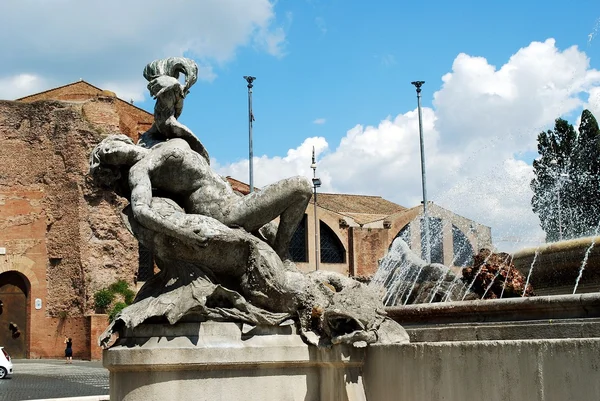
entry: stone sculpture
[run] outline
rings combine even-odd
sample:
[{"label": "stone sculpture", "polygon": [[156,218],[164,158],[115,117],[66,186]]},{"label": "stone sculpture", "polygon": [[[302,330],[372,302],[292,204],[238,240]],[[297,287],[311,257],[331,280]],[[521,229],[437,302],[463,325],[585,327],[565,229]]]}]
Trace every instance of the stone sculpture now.
[{"label": "stone sculpture", "polygon": [[[183,100],[196,79],[197,67],[192,60],[180,58],[153,61],[144,70],[150,92],[156,98],[155,123],[136,145],[125,135],[109,135],[93,150],[90,161],[90,174],[98,185],[107,186],[131,202],[123,212],[123,219],[134,236],[145,246],[153,251],[160,272],[144,284],[133,303],[118,315],[98,341],[103,345],[107,344],[113,332],[135,327],[146,321],[166,319],[171,324],[186,319],[233,321],[257,325],[297,324],[304,340],[315,345],[346,343],[362,346],[376,342],[409,342],[404,328],[386,317],[378,294],[357,281],[336,273],[320,271],[304,275],[288,258],[288,248],[292,235],[303,216],[311,195],[311,183],[304,177],[289,178],[265,187],[246,196],[234,192],[229,183],[210,168],[208,154],[201,143],[188,128],[177,121],[183,106]],[[178,73],[186,74],[185,85],[178,81]]]}]

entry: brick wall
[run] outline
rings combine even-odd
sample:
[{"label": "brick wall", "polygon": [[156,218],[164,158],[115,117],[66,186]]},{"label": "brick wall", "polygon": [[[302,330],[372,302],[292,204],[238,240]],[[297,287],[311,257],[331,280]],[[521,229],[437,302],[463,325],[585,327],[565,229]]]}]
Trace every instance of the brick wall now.
[{"label": "brick wall", "polygon": [[[100,89],[84,81],[77,82],[19,99],[19,101],[28,103],[46,100],[74,101],[83,102],[94,100],[101,102],[111,102],[110,116],[98,116],[90,118],[95,122],[105,122],[110,121],[110,125],[117,128],[111,132],[119,132],[131,137],[136,143],[141,134],[148,130],[153,125],[153,115],[144,110],[137,107],[128,102],[118,98],[113,92]],[[106,108],[100,105],[97,110],[86,110],[90,114],[107,112]]]},{"label": "brick wall", "polygon": [[98,344],[98,340],[99,336],[103,333],[106,328],[108,324],[108,315],[102,314],[92,314],[87,317],[87,324],[89,331],[87,338],[89,343],[88,347],[90,351],[89,360],[102,360],[102,348]]},{"label": "brick wall", "polygon": [[390,230],[381,228],[371,228],[351,227],[349,230],[352,237],[353,251],[353,264],[354,276],[363,278],[370,277],[376,272],[378,266],[378,261],[387,253],[387,249],[391,240],[390,237]]},{"label": "brick wall", "polygon": [[[91,328],[85,315],[93,312],[93,293],[119,279],[123,279],[132,284],[137,267],[137,242],[121,222],[120,211],[126,202],[110,192],[94,188],[87,177],[89,152],[102,139],[102,133],[119,126],[116,100],[96,100],[74,104],[47,102],[24,103],[0,101],[0,247],[6,248],[6,255],[0,255],[0,272],[17,271],[27,278],[30,286],[28,305],[29,322],[25,333],[30,357],[61,357],[64,352],[63,340],[65,335],[73,337],[75,357],[89,358],[92,352],[89,339],[90,333],[98,329]],[[35,309],[35,299],[42,300],[42,309]],[[84,108],[88,115],[84,119]]]}]

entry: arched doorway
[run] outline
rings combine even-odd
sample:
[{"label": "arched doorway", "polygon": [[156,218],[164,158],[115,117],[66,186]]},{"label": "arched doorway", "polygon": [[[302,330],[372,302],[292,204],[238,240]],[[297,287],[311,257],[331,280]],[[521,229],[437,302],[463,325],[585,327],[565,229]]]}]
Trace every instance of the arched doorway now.
[{"label": "arched doorway", "polygon": [[27,278],[21,274],[15,271],[0,273],[0,301],[2,302],[0,310],[0,343],[9,353],[14,358],[26,358],[27,354],[27,309],[29,294],[29,284]]}]

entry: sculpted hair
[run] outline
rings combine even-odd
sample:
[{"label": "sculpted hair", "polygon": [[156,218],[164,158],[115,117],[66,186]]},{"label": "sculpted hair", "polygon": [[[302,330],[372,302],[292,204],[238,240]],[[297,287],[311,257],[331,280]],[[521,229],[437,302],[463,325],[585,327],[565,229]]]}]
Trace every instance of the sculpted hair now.
[{"label": "sculpted hair", "polygon": [[198,74],[198,68],[196,63],[191,59],[180,57],[172,57],[170,58],[155,60],[145,66],[143,74],[147,81],[151,81],[161,76],[169,76],[178,79],[179,73],[185,74],[186,82],[184,92],[185,93],[189,90],[192,85],[196,82]]}]

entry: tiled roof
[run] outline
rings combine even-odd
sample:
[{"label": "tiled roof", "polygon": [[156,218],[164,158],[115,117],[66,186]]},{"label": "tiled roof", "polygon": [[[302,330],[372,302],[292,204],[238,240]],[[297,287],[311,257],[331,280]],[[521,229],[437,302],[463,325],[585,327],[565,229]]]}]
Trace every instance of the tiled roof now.
[{"label": "tiled roof", "polygon": [[[349,217],[359,224],[363,224],[383,219],[392,214],[407,210],[406,208],[377,196],[354,195],[344,194],[318,193],[317,198],[318,206],[323,208]],[[233,189],[245,195],[249,193],[249,185],[230,176],[226,176]],[[260,189],[255,187],[255,190],[260,191]]]},{"label": "tiled roof", "polygon": [[[243,182],[233,178],[231,176],[227,176],[226,178],[234,190],[235,191],[242,193],[244,195],[246,195],[250,193],[250,189],[249,184],[247,184]],[[257,191],[260,191],[260,189],[255,187],[254,189]]]},{"label": "tiled roof", "polygon": [[[342,194],[318,193],[317,198],[317,204],[321,207],[339,213],[345,214],[354,217],[351,215],[375,215],[384,217],[407,209],[402,206],[386,200],[379,196],[354,195]],[[376,218],[368,221],[378,220]]]}]

